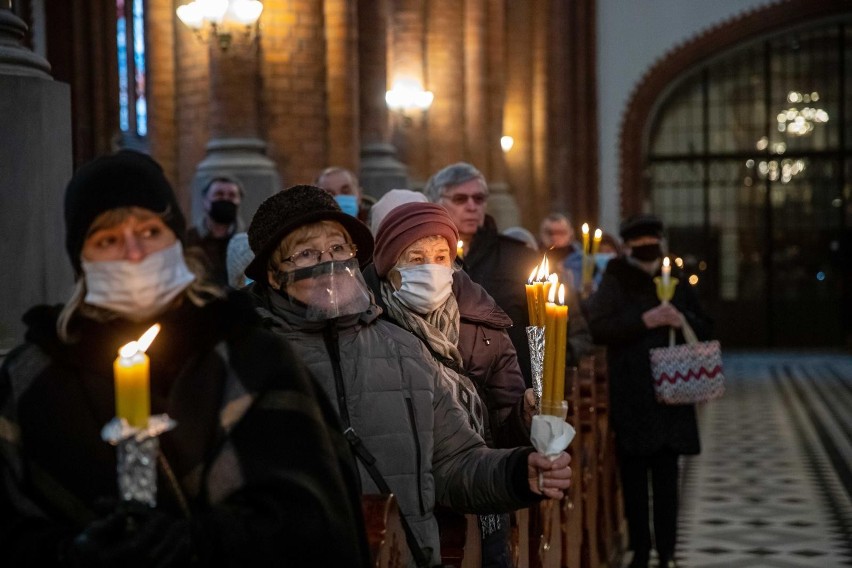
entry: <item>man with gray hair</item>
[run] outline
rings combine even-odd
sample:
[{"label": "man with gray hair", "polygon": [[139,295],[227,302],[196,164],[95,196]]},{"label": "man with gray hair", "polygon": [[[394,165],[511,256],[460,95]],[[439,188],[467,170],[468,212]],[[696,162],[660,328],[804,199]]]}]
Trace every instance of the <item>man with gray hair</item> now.
[{"label": "man with gray hair", "polygon": [[531,375],[529,351],[525,329],[529,324],[525,290],[524,286],[530,273],[540,261],[538,254],[520,241],[499,233],[495,220],[485,212],[489,194],[488,185],[482,173],[470,163],[459,162],[446,167],[435,174],[428,180],[424,188],[424,193],[430,201],[441,205],[446,209],[458,228],[460,239],[463,243],[463,266],[473,281],[481,285],[513,321],[513,326],[508,330],[527,384],[531,386]]},{"label": "man with gray hair", "polygon": [[[463,266],[473,281],[482,286],[514,322],[508,332],[517,352],[520,365],[528,386],[531,386],[531,370],[528,344],[525,329],[529,324],[525,287],[531,271],[541,262],[541,257],[521,241],[498,232],[496,222],[486,211],[489,190],[484,175],[470,163],[459,162],[443,168],[428,180],[423,191],[429,200],[444,207],[456,223],[463,246]],[[569,295],[569,317],[567,361],[569,365],[577,365],[580,357],[591,351],[592,338],[585,320],[578,306],[576,294]]]}]

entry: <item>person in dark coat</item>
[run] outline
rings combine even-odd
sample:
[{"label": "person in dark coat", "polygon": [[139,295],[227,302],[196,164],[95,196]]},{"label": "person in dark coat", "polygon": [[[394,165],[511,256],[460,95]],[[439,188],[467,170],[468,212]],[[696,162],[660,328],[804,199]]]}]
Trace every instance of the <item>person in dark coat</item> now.
[{"label": "person in dark coat", "polygon": [[[607,346],[610,387],[610,415],[618,452],[631,547],[634,552],[631,568],[647,567],[651,548],[648,482],[650,476],[653,489],[653,512],[655,543],[661,566],[674,565],[678,500],[678,456],[698,454],[700,449],[694,405],[667,406],[655,401],[649,357],[649,349],[668,345],[670,326],[680,330],[684,317],[700,338],[709,336],[711,322],[702,310],[693,291],[685,279],[681,278],[671,303],[662,305],[658,298],[653,277],[661,274],[663,223],[654,215],[638,215],[625,220],[621,226],[621,235],[625,242],[627,256],[611,259],[598,290],[588,301],[589,323],[596,342]],[[678,333],[679,343],[683,342],[682,334]]]},{"label": "person in dark coat", "polygon": [[[365,269],[365,278],[386,318],[417,336],[427,347],[456,385],[456,398],[465,409],[477,431],[493,447],[515,447],[529,444],[530,425],[535,406],[533,390],[527,389],[519,367],[515,350],[506,331],[512,322],[486,292],[455,265],[458,231],[444,208],[433,203],[408,203],[392,209],[382,222],[377,233],[373,264]],[[507,567],[511,565],[508,547],[509,515],[484,515],[479,517],[482,548],[482,565],[486,567]]]},{"label": "person in dark coat", "polygon": [[[188,267],[183,255],[184,220],[172,190],[158,164],[141,153],[123,151],[81,166],[67,187],[65,202],[66,246],[77,275],[75,293],[65,306],[38,306],[26,313],[27,341],[7,356],[0,372],[0,538],[4,566],[273,566],[283,561],[294,566],[368,566],[369,557],[353,463],[327,400],[317,394],[311,377],[284,341],[262,328],[249,302],[238,296],[227,296]],[[156,321],[162,329],[149,349],[151,414],[167,413],[178,425],[160,437],[156,506],[119,500],[116,473],[116,449],[101,438],[101,430],[116,414],[113,367],[119,347],[137,338]]]},{"label": "person in dark coat", "polygon": [[[525,285],[532,271],[542,260],[541,256],[520,241],[499,233],[494,219],[485,212],[489,193],[487,183],[482,173],[471,164],[460,162],[446,167],[432,176],[424,186],[424,193],[431,202],[442,205],[456,224],[463,246],[463,267],[473,281],[482,286],[514,323],[508,332],[518,355],[518,360],[527,385],[531,386],[531,363],[526,328],[529,324]],[[569,319],[567,365],[576,365],[581,357],[592,350],[591,336],[581,310],[569,308]]]},{"label": "person in dark coat", "polygon": [[[553,461],[529,448],[489,449],[470,423],[470,417],[454,397],[457,384],[436,362],[419,338],[382,318],[359,268],[370,260],[375,242],[366,224],[343,212],[330,193],[313,186],[295,186],[269,197],[259,207],[248,229],[249,242],[256,256],[245,272],[254,282],[248,289],[266,326],[288,339],[334,404],[358,462],[363,493],[393,493],[397,499],[413,562],[420,566],[432,566],[440,562],[440,537],[433,510],[436,502],[464,513],[497,514],[528,506],[544,497],[560,499],[570,483],[570,457],[563,452]],[[538,474],[543,473],[544,485],[539,486]]]},{"label": "person in dark coat", "polygon": [[206,264],[205,269],[209,279],[222,287],[230,285],[227,270],[227,250],[232,237],[242,229],[242,222],[239,217],[238,210],[245,193],[240,180],[228,175],[217,175],[208,182],[202,190],[202,205],[205,215],[197,225],[187,229],[186,248],[202,258]]}]

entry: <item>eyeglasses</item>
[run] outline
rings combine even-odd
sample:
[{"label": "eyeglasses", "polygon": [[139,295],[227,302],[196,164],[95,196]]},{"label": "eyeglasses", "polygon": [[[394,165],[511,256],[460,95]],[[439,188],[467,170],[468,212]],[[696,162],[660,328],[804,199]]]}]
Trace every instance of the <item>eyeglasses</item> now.
[{"label": "eyeglasses", "polygon": [[455,205],[465,205],[471,199],[477,205],[481,205],[485,203],[488,197],[488,195],[484,193],[479,193],[470,195],[462,193],[458,193],[451,195],[447,195],[445,194],[440,197],[450,200]]},{"label": "eyeglasses", "polygon": [[293,264],[297,267],[308,267],[318,264],[321,260],[324,254],[328,253],[333,261],[343,261],[351,258],[357,253],[357,245],[350,243],[345,243],[341,244],[334,244],[324,250],[310,249],[305,249],[294,254],[284,259],[283,262],[289,262]]}]

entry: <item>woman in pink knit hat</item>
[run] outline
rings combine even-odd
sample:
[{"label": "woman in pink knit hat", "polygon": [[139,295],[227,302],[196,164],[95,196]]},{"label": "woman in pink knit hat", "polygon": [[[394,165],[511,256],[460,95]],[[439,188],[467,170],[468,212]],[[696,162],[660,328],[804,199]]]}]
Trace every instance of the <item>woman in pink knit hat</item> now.
[{"label": "woman in pink knit hat", "polygon": [[[406,203],[390,211],[382,222],[376,235],[373,264],[365,269],[365,278],[388,319],[418,336],[441,366],[445,381],[450,383],[458,401],[466,410],[473,425],[491,446],[506,448],[529,444],[529,429],[534,406],[532,390],[526,389],[515,350],[506,331],[513,323],[486,291],[455,266],[458,232],[454,223],[443,207],[430,203]],[[481,515],[480,520],[483,551],[483,566],[511,566],[508,546],[509,523],[507,515]]]}]

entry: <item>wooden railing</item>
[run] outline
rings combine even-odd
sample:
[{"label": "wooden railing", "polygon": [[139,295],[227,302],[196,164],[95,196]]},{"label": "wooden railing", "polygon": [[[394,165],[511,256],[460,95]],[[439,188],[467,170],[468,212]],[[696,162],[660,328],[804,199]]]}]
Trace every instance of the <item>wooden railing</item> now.
[{"label": "wooden railing", "polygon": [[[566,371],[566,395],[569,405],[567,420],[573,425],[577,433],[568,450],[572,457],[573,482],[565,498],[562,502],[548,502],[513,513],[511,547],[515,566],[522,568],[590,568],[618,566],[624,547],[626,535],[613,435],[608,425],[608,378],[604,348],[596,348],[594,354],[583,359],[580,366]],[[364,506],[371,547],[377,568],[406,566],[408,555],[395,501],[392,497],[364,496]],[[465,523],[457,517],[438,515],[441,526],[442,558],[445,565],[466,568],[474,568],[480,566],[479,533],[475,517],[468,515]]]}]

